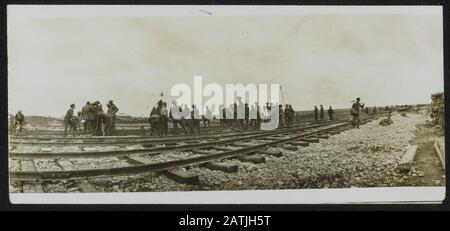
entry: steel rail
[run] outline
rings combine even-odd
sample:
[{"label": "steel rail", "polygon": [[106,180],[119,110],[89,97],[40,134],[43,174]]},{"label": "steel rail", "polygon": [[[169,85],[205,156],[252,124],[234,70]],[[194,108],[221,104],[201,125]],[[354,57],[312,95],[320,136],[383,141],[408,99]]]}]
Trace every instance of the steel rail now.
[{"label": "steel rail", "polygon": [[150,172],[156,172],[173,169],[174,168],[201,164],[224,159],[235,157],[239,155],[249,154],[269,146],[272,146],[310,136],[327,131],[350,125],[350,123],[344,123],[342,124],[319,130],[305,133],[282,139],[282,140],[269,141],[263,144],[254,145],[217,153],[204,155],[198,157],[194,157],[157,163],[153,163],[129,166],[124,167],[91,169],[54,171],[11,171],[10,176],[12,180],[27,180],[50,179],[54,179],[81,178],[102,176],[123,175],[138,174]]},{"label": "steel rail", "polygon": [[[10,133],[9,136],[11,140],[18,139],[78,139],[81,137],[62,137],[64,130],[33,130],[22,134],[16,133]],[[128,138],[123,136],[131,135],[136,136],[141,136],[146,133],[150,131],[146,128],[144,129],[116,129],[116,134],[121,137]],[[213,126],[211,127],[201,127],[204,132],[214,133],[222,129],[220,126]],[[351,118],[349,115],[343,115],[335,117],[335,121],[338,120],[347,120]],[[303,120],[294,124],[299,125],[311,123],[314,123],[314,120]],[[99,139],[101,138],[106,139],[110,137],[83,137],[88,138]],[[82,131],[74,134],[77,135],[83,135]],[[186,134],[189,135],[195,135],[193,134]],[[50,137],[44,137],[48,135]],[[113,137],[117,139],[117,136]]]},{"label": "steel rail", "polygon": [[[52,139],[59,140],[80,140],[96,139],[100,140],[113,139],[125,139],[144,138],[148,139],[153,137],[145,136],[89,136],[85,137],[81,136],[70,137],[56,136],[41,135],[37,134],[33,135],[26,135],[10,134],[10,139],[13,140],[17,140],[15,139],[22,140],[30,140],[28,139],[35,140],[54,140]],[[172,135],[167,137],[178,137],[195,136],[198,134],[181,134],[179,135]],[[290,127],[297,126],[302,126],[312,124],[314,123],[306,122],[299,122]],[[235,131],[235,129],[231,128],[221,128],[219,129],[214,129],[217,130],[228,130]],[[208,132],[208,129],[203,127],[204,128],[200,128],[204,131]],[[253,131],[258,131],[260,130],[254,129],[250,129]],[[215,131],[214,134],[217,134],[217,131]],[[222,133],[229,133],[226,131]],[[182,132],[181,128],[178,129]],[[80,135],[84,135],[82,134],[77,134]],[[340,120],[336,120],[334,121],[338,121]]]},{"label": "steel rail", "polygon": [[303,127],[295,129],[283,130],[276,130],[260,134],[241,136],[234,138],[227,139],[208,142],[189,144],[185,144],[174,146],[167,146],[153,147],[141,149],[126,150],[108,151],[101,151],[67,152],[25,152],[22,153],[18,152],[10,152],[10,158],[26,158],[30,159],[43,158],[92,158],[111,157],[124,156],[134,154],[156,154],[160,152],[167,151],[178,151],[189,150],[193,148],[202,148],[209,147],[222,144],[232,143],[232,142],[248,140],[276,135],[285,133],[289,133],[295,131],[301,131],[305,129],[322,127],[330,124],[318,124],[316,125],[312,125],[308,127]]},{"label": "steel rail", "polygon": [[[115,145],[115,146],[127,144],[144,144],[165,143],[187,141],[191,140],[223,138],[227,137],[240,136],[267,133],[272,131],[255,130],[250,131],[238,132],[228,132],[217,134],[213,134],[209,135],[205,134],[201,134],[188,136],[179,136],[157,137],[132,137],[125,139],[121,137],[121,139],[110,138],[108,139],[81,139],[74,141],[60,141],[56,142],[30,141],[12,140],[8,143],[12,144],[23,145],[39,145],[58,146],[81,145]],[[297,125],[289,127],[285,127],[277,129],[277,131],[287,130],[291,130],[295,128],[310,128],[313,126],[320,126],[329,125],[337,123],[342,123],[342,121],[327,121],[326,123],[316,124],[309,124]],[[37,137],[36,140],[40,140]]]}]

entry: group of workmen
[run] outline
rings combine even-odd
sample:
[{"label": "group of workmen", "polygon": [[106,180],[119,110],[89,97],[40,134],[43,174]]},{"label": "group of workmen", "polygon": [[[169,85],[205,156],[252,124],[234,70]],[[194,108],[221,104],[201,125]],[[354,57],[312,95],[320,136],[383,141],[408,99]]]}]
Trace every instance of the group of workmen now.
[{"label": "group of workmen", "polygon": [[202,121],[204,127],[209,127],[211,119],[219,119],[221,128],[229,128],[233,129],[246,130],[251,127],[255,128],[259,128],[262,121],[270,120],[273,107],[278,106],[279,120],[279,127],[288,126],[293,125],[295,112],[291,105],[286,104],[284,110],[282,105],[275,105],[268,103],[263,108],[262,113],[257,102],[251,106],[247,103],[243,103],[240,97],[237,97],[238,102],[232,104],[227,108],[222,105],[219,106],[219,114],[216,118],[208,106],[205,107],[204,114],[200,114],[199,108],[194,104],[190,107],[186,104],[179,106],[174,99],[170,108],[168,108],[167,103],[160,100],[157,103],[152,109],[149,117],[150,131],[150,135],[156,135],[165,136],[170,135],[169,121],[172,121],[174,132],[178,134],[178,127],[179,125],[185,134],[192,133],[199,133]]},{"label": "group of workmen", "polygon": [[[319,117],[320,119],[320,121],[324,121],[324,110],[323,105],[320,105],[320,110],[316,105],[314,108],[314,117],[316,122],[319,122]],[[328,110],[328,114],[329,120],[334,120],[334,113],[335,113],[331,106],[330,106]]]},{"label": "group of workmen", "polygon": [[[237,102],[229,105],[229,107],[219,106],[219,112],[218,116],[213,116],[210,108],[206,105],[203,116],[195,104],[190,107],[186,104],[180,107],[174,99],[170,108],[167,107],[167,103],[160,100],[157,103],[152,109],[149,117],[150,129],[150,135],[156,135],[165,136],[170,135],[168,123],[172,121],[174,133],[178,133],[178,126],[180,126],[185,134],[192,133],[200,133],[200,125],[202,121],[204,127],[209,126],[212,119],[219,119],[221,128],[229,128],[243,130],[250,128],[259,128],[262,122],[269,121],[277,111],[271,109],[278,108],[278,116],[279,120],[278,127],[288,127],[294,124],[295,111],[290,104],[285,104],[284,109],[282,105],[267,103],[261,109],[257,102],[250,106],[248,103],[243,103],[240,97],[237,97]],[[119,110],[111,99],[107,104],[107,113],[103,111],[102,105],[98,100],[91,104],[89,100],[75,116],[75,104],[71,104],[64,117],[64,137],[69,132],[74,132],[81,129],[81,124],[83,124],[84,133],[96,136],[109,136],[115,134],[116,115]],[[352,123],[354,127],[359,128],[360,118],[360,113],[364,112],[369,114],[369,108],[364,106],[359,97],[353,102],[350,113],[352,116]],[[18,125],[20,133],[25,123],[25,117],[20,110],[15,116],[10,115],[11,124],[10,131],[15,131]],[[324,115],[325,111],[322,104],[319,109],[316,105],[314,109],[314,117],[316,122],[324,121]],[[333,107],[329,106],[328,115],[330,121],[335,120]],[[372,113],[377,113],[377,109],[375,106]]]},{"label": "group of workmen", "polygon": [[64,136],[66,136],[68,131],[73,132],[77,131],[77,129],[81,130],[81,122],[83,125],[84,134],[90,134],[94,136],[110,136],[114,134],[115,130],[116,114],[119,110],[111,99],[107,104],[107,109],[108,107],[106,114],[103,110],[102,105],[98,100],[93,103],[87,102],[85,106],[75,115],[75,104],[71,104],[69,108],[64,117]]},{"label": "group of workmen", "polygon": [[22,132],[24,128],[25,122],[25,118],[21,110],[20,110],[14,115],[10,114],[9,117],[9,130],[13,132]]},{"label": "group of workmen", "polygon": [[271,119],[273,112],[277,112],[271,108],[278,107],[278,118],[279,120],[278,127],[289,126],[293,124],[294,120],[294,116],[295,112],[291,105],[285,103],[285,107],[283,110],[283,105],[273,104],[267,102],[265,106],[263,106],[262,110],[257,102],[250,106],[248,103],[242,103],[238,96],[238,103],[230,104],[228,108],[227,108],[222,105],[219,106],[219,113],[220,124],[222,128],[228,127],[229,128],[234,128],[246,130],[250,127],[259,128],[261,124],[261,121],[267,121]]}]

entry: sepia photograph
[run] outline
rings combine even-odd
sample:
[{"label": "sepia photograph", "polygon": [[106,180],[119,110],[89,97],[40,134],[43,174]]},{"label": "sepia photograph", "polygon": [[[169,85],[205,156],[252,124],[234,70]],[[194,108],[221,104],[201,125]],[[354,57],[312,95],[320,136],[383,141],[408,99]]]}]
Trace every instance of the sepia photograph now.
[{"label": "sepia photograph", "polygon": [[27,5],[7,5],[9,193],[12,203],[119,203],[123,202],[146,203],[288,203],[443,201],[445,195],[445,183],[443,19],[441,6],[196,6]]}]

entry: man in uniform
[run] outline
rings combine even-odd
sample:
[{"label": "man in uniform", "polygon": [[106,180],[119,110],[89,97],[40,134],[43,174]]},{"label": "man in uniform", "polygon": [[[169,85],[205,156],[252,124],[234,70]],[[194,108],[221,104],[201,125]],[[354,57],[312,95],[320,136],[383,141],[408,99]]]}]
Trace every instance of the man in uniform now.
[{"label": "man in uniform", "polygon": [[154,135],[153,134],[155,131],[159,134],[157,135],[161,135],[162,130],[161,117],[161,110],[163,105],[163,101],[161,100],[160,99],[157,103],[157,107],[153,107],[151,112],[150,115],[149,120],[151,129],[150,131],[150,135]]},{"label": "man in uniform", "polygon": [[221,128],[225,128],[227,123],[226,118],[226,111],[227,111],[225,106],[221,104],[219,107],[219,109],[220,117],[219,115],[220,120],[220,124]]},{"label": "man in uniform", "polygon": [[167,103],[163,101],[161,111],[160,110],[161,117],[161,124],[160,128],[161,130],[160,134],[163,136],[167,136],[169,133],[168,124],[168,120]]},{"label": "man in uniform", "polygon": [[294,109],[293,109],[291,104],[289,104],[289,125],[292,126],[294,122],[294,119],[295,113]]},{"label": "man in uniform", "polygon": [[196,105],[194,103],[192,106],[191,116],[192,120],[192,125],[193,129],[197,129],[197,132],[200,133],[200,122],[202,120],[198,118],[201,118],[199,111]]},{"label": "man in uniform", "polygon": [[359,129],[360,117],[360,109],[364,108],[364,104],[361,104],[360,101],[360,97],[356,98],[356,102],[352,104],[351,112],[352,118],[353,116],[352,123],[353,127],[355,127]]},{"label": "man in uniform", "polygon": [[81,111],[79,111],[76,116],[74,114],[72,122],[73,130],[74,131],[81,130],[80,122],[81,120]]},{"label": "man in uniform", "polygon": [[88,131],[91,133],[92,133],[93,122],[92,117],[92,107],[89,101],[88,101],[85,106],[84,105],[81,112],[82,116],[82,120],[84,120],[83,127],[84,125],[84,131],[85,135]]},{"label": "man in uniform", "polygon": [[205,115],[203,115],[203,121],[204,127],[206,127],[206,123],[207,123],[209,128],[210,124],[210,120],[212,119],[212,111],[208,108],[210,107],[206,106],[205,111]]},{"label": "man in uniform", "polygon": [[19,124],[19,132],[22,132],[23,127],[25,123],[25,119],[24,115],[23,115],[21,110],[19,110],[16,114],[14,118],[15,122],[15,128],[17,124],[18,126]]},{"label": "man in uniform", "polygon": [[324,110],[323,105],[320,105],[320,120],[323,121],[324,121]]},{"label": "man in uniform", "polygon": [[233,111],[233,104],[230,104],[228,108],[227,109],[226,119],[227,125],[228,127],[232,127],[233,125],[234,118]]},{"label": "man in uniform", "polygon": [[64,119],[64,136],[68,135],[67,134],[67,131],[69,128],[70,130],[73,125],[73,118],[74,114],[75,104],[71,104],[70,107],[66,113]]},{"label": "man in uniform", "polygon": [[255,105],[251,105],[250,109],[249,110],[250,126],[255,127],[257,126],[257,122],[256,119],[257,117],[256,112],[257,114],[256,110],[256,106]]},{"label": "man in uniform", "polygon": [[111,133],[114,133],[115,131],[116,114],[119,110],[117,106],[113,103],[113,100],[110,100],[107,105],[108,108],[107,112],[110,116],[111,115],[112,122],[111,127]]},{"label": "man in uniform", "polygon": [[328,114],[329,118],[331,121],[334,120],[334,111],[331,106],[330,106],[328,110]]},{"label": "man in uniform", "polygon": [[193,119],[191,113],[191,112],[187,104],[185,104],[183,109],[182,112],[184,122],[186,127],[190,129],[188,130],[192,133],[194,133],[193,123]]},{"label": "man in uniform", "polygon": [[278,115],[279,122],[278,127],[280,128],[284,126],[284,116],[283,105],[279,104],[281,105],[278,105],[279,111],[278,110],[279,116]]},{"label": "man in uniform", "polygon": [[256,113],[257,117],[257,128],[260,128],[261,122],[261,118],[260,107],[257,101],[255,104],[256,106],[257,115]]},{"label": "man in uniform", "polygon": [[112,115],[107,113],[101,112],[100,116],[104,126],[103,125],[102,134],[104,136],[110,136],[112,135],[113,121],[113,117]]},{"label": "man in uniform", "polygon": [[235,128],[239,126],[238,122],[237,118],[238,120],[238,106],[236,102],[233,105],[233,123]]},{"label": "man in uniform", "polygon": [[[187,134],[188,133],[185,126],[184,120],[182,116],[182,110],[177,104],[176,100],[173,100],[171,109],[170,110],[169,114],[169,118],[172,119],[173,127],[176,134],[178,131],[178,124],[181,126],[185,134]],[[176,114],[175,116],[173,115]]]},{"label": "man in uniform", "polygon": [[102,136],[104,132],[103,125],[103,119],[104,119],[102,106],[99,101],[95,101],[94,104],[93,110],[94,120],[94,130],[93,135],[96,136]]},{"label": "man in uniform", "polygon": [[318,117],[319,111],[317,107],[318,106],[315,106],[314,111],[314,113],[315,121],[318,122]]},{"label": "man in uniform", "polygon": [[9,131],[11,132],[15,132],[16,123],[15,118],[15,116],[13,114],[9,113]]},{"label": "man in uniform", "polygon": [[285,104],[284,115],[284,122],[285,126],[290,126],[290,113],[289,104]]},{"label": "man in uniform", "polygon": [[249,126],[249,125],[250,109],[248,103],[245,103],[244,107],[245,111],[245,129],[247,130]]},{"label": "man in uniform", "polygon": [[158,132],[158,125],[159,115],[157,113],[157,108],[154,106],[151,111],[149,117],[150,131],[150,135],[152,135],[156,132]]}]

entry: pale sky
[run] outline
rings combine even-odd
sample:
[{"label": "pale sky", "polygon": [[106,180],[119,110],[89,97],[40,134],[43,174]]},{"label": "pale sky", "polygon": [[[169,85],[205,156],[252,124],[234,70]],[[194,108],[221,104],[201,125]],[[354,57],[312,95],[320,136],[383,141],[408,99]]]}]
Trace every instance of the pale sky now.
[{"label": "pale sky", "polygon": [[193,75],[202,75],[205,83],[268,83],[277,83],[282,86],[286,102],[292,104],[295,110],[307,110],[318,104],[340,108],[349,107],[352,99],[359,97],[368,105],[381,105],[427,103],[431,101],[430,95],[437,91],[443,91],[443,47],[442,12],[440,7],[424,10],[420,8],[392,12],[374,9],[369,13],[354,8],[355,14],[341,8],[331,8],[324,14],[295,7],[266,14],[257,8],[241,7],[238,14],[226,14],[232,10],[225,7],[211,7],[201,13],[198,7],[187,7],[188,14],[175,15],[171,7],[164,7],[166,14],[144,7],[134,14],[132,9],[113,8],[97,6],[94,13],[86,7],[67,6],[59,8],[43,6],[28,8],[25,15],[20,6],[8,7],[8,12],[9,110],[14,113],[20,109],[27,115],[62,116],[71,103],[75,103],[78,111],[88,101],[100,100],[104,106],[109,99],[113,99],[121,112],[136,116],[147,115],[161,93],[168,95],[172,86],[177,83],[193,84]]}]

